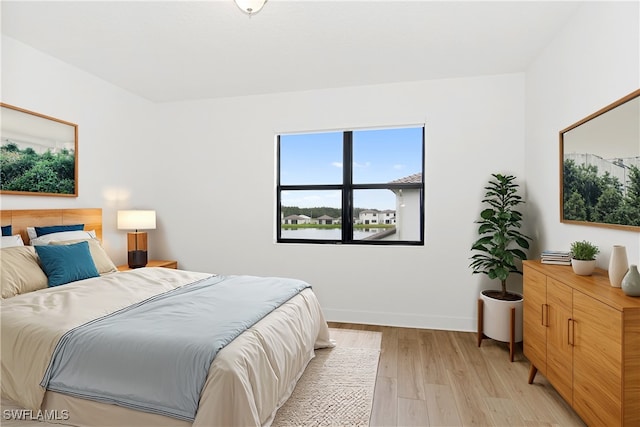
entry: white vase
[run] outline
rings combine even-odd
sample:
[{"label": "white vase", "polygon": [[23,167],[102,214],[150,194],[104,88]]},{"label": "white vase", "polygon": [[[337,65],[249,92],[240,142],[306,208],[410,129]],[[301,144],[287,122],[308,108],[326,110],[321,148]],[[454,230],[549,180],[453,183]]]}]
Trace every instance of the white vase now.
[{"label": "white vase", "polygon": [[615,245],[614,244],[609,262],[608,274],[611,286],[614,287],[620,288],[622,280],[629,268],[626,247],[621,245]]},{"label": "white vase", "polygon": [[573,270],[577,275],[588,276],[592,275],[595,269],[596,265],[596,260],[581,260],[571,259],[571,263]]}]

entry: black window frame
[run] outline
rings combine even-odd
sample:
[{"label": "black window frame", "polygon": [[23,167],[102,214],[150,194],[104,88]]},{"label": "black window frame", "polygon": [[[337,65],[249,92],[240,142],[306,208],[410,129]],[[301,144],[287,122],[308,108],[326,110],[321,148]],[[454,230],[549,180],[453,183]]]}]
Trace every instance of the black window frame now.
[{"label": "black window frame", "polygon": [[[404,128],[417,127],[422,127],[421,162],[421,183],[390,183],[354,184],[352,179],[353,175],[353,130],[347,130],[341,131],[343,135],[343,179],[341,184],[281,185],[281,172],[280,133],[277,137],[276,200],[276,219],[277,223],[276,232],[276,243],[330,244],[363,245],[424,246],[425,188],[425,125],[404,126]],[[369,190],[372,189],[388,189],[392,190],[407,189],[418,189],[420,202],[420,240],[374,240],[353,239],[353,227],[354,223],[353,208],[353,191],[358,190]],[[314,239],[282,238],[281,195],[283,191],[294,191],[297,190],[309,191],[326,190],[340,190],[342,194],[341,239]],[[357,129],[354,131],[363,130],[375,130],[384,128],[373,128],[369,129]]]}]

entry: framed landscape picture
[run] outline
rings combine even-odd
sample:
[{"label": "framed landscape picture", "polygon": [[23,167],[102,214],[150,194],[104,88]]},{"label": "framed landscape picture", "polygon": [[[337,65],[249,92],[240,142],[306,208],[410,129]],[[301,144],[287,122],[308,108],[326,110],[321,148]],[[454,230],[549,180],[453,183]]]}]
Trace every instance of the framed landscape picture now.
[{"label": "framed landscape picture", "polygon": [[78,125],[7,104],[0,103],[1,108],[0,147],[0,193],[5,194],[78,197],[78,192],[78,137]]}]

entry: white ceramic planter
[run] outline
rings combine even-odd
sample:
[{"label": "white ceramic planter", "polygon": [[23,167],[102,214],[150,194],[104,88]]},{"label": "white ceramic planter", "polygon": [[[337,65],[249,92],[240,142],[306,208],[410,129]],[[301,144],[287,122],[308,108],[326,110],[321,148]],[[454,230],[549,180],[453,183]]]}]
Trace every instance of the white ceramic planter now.
[{"label": "white ceramic planter", "polygon": [[571,263],[574,273],[578,275],[587,276],[592,275],[595,269],[596,265],[596,260],[581,260],[571,259]]},{"label": "white ceramic planter", "polygon": [[521,294],[516,294],[522,297],[517,301],[505,301],[492,298],[481,293],[481,298],[483,301],[483,333],[488,337],[495,340],[503,342],[510,342],[511,307],[515,307],[515,342],[522,342],[523,299]]}]

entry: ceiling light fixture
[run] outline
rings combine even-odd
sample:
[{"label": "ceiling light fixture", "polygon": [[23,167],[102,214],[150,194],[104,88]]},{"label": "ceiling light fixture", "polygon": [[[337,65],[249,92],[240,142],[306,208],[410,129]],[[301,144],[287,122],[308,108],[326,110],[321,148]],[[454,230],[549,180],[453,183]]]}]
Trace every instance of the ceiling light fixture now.
[{"label": "ceiling light fixture", "polygon": [[257,13],[261,10],[268,0],[234,0],[239,9],[245,13],[251,16]]}]

